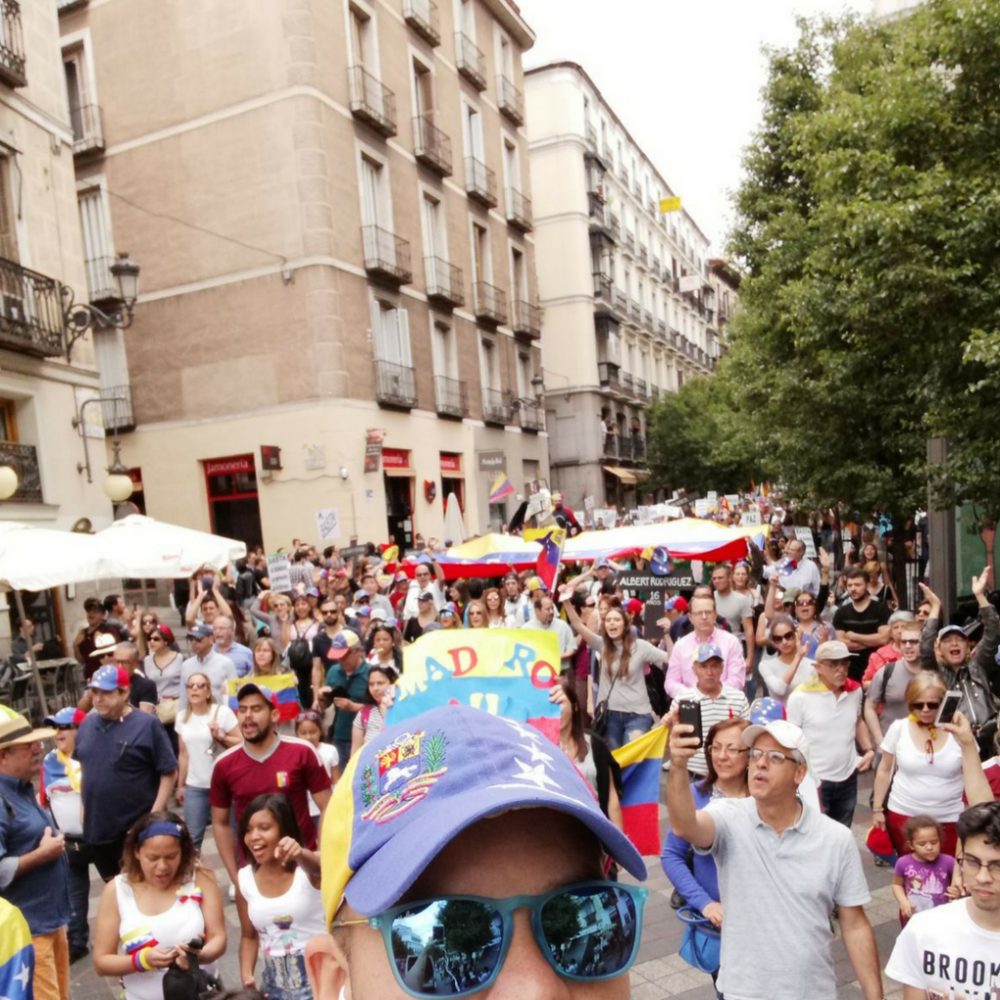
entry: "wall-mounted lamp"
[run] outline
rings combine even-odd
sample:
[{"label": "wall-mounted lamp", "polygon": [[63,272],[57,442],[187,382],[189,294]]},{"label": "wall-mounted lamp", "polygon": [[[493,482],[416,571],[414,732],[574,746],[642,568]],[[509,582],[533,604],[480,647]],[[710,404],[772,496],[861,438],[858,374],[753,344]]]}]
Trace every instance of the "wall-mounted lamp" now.
[{"label": "wall-mounted lamp", "polygon": [[73,291],[67,284],[60,287],[63,300],[63,323],[65,335],[67,362],[70,358],[73,345],[90,329],[126,329],[131,326],[134,316],[133,312],[138,293],[138,280],[140,269],[127,254],[121,254],[109,268],[111,274],[115,278],[119,294],[118,298],[110,300],[106,311],[91,303],[76,304]]},{"label": "wall-mounted lamp", "polygon": [[349,471],[346,466],[341,466],[339,469],[339,475],[342,480],[346,481],[349,477]]},{"label": "wall-mounted lamp", "polygon": [[[114,504],[122,503],[130,497],[133,491],[133,483],[120,457],[120,439],[118,433],[118,422],[116,418],[112,444],[113,453],[111,465],[107,468],[108,476],[103,485],[104,492]],[[121,396],[95,397],[83,401],[77,414],[72,421],[74,428],[83,428],[82,437],[84,448],[84,462],[77,464],[78,473],[86,472],[88,483],[92,483],[92,474],[86,430],[83,426],[84,412],[87,406],[96,403],[127,403],[126,398]]]},{"label": "wall-mounted lamp", "polygon": [[19,481],[16,470],[10,466],[5,465],[0,467],[0,501],[9,499],[17,492]]}]

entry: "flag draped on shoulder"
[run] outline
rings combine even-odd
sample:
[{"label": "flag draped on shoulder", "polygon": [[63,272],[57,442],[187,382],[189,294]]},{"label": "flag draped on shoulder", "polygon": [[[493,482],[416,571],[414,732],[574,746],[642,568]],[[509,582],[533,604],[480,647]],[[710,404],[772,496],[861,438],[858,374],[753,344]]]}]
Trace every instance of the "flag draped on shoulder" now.
[{"label": "flag draped on shoulder", "polygon": [[655,724],[651,731],[611,752],[622,770],[622,807],[624,831],[638,851],[644,855],[658,855],[661,848],[659,821],[659,792],[662,761],[669,733],[665,726]]}]

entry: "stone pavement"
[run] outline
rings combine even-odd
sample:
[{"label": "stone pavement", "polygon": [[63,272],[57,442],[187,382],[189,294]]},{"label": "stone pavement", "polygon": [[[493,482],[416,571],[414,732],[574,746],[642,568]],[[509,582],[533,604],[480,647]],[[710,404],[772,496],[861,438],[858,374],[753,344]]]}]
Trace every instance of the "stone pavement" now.
[{"label": "stone pavement", "polygon": [[[640,952],[632,973],[632,1000],[663,1000],[668,997],[683,1000],[714,1000],[715,994],[710,978],[686,965],[677,954],[683,930],[669,904],[672,887],[664,874],[658,858],[647,858],[649,878],[645,884],[650,891]],[[875,930],[881,963],[885,965],[899,929],[898,912],[890,890],[891,873],[888,869],[876,868],[863,844],[870,818],[867,803],[871,780],[870,776],[863,778],[854,829],[873,896],[867,912]],[[119,993],[113,981],[103,979],[95,974],[89,959],[82,959],[71,968],[71,1000],[108,1000]],[[222,962],[223,982],[231,988],[239,984],[237,956],[240,931],[235,905],[226,900],[225,915],[230,937],[227,953]],[[838,997],[844,1000],[859,1000],[862,996],[840,940],[833,947],[839,986]],[[206,841],[205,863],[218,873],[225,890],[228,881],[209,835]],[[90,915],[93,921],[103,885],[95,874],[92,886]],[[902,989],[887,982],[886,1000],[902,1000]],[[661,806],[661,829],[666,830],[666,812]],[[661,800],[665,800],[665,781],[661,786]]]}]

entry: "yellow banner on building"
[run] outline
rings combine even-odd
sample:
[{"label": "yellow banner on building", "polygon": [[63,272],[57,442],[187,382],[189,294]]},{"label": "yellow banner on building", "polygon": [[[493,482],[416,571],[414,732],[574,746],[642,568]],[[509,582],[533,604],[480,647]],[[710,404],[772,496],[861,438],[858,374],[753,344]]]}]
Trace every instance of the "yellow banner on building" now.
[{"label": "yellow banner on building", "polygon": [[681,198],[677,195],[672,197],[664,198],[659,201],[659,212],[664,214],[681,210],[682,206]]}]

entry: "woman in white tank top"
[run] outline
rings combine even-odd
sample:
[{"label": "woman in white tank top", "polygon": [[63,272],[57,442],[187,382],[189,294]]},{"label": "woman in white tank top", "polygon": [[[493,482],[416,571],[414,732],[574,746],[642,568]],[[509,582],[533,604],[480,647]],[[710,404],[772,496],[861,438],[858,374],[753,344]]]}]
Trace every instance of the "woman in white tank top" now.
[{"label": "woman in white tank top", "polygon": [[195,853],[191,837],[183,823],[172,812],[156,812],[138,821],[126,836],[122,859],[122,872],[105,887],[97,917],[94,938],[94,966],[99,975],[121,977],[126,1000],[163,1000],[163,974],[175,962],[184,967],[188,942],[201,937],[205,942],[199,953],[200,965],[212,974],[214,963],[226,950],[226,935],[221,897],[212,874],[195,866]]},{"label": "woman in white tank top", "polygon": [[[320,889],[319,854],[301,847],[298,826],[286,796],[276,793],[259,795],[246,808],[240,826],[240,837],[252,862],[239,870],[237,904],[241,923],[240,968],[244,985],[257,987],[271,1000],[312,1000],[313,996],[306,972],[304,952],[309,939],[326,931]],[[263,965],[258,978],[254,972],[259,950],[263,952]]]}]

